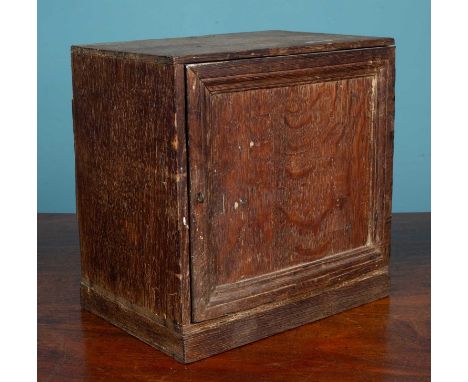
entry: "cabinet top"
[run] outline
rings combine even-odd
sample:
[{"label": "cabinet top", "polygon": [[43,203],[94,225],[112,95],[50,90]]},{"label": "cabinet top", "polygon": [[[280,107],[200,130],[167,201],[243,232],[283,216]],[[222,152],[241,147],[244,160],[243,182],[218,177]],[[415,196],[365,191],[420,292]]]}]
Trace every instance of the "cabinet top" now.
[{"label": "cabinet top", "polygon": [[267,31],[223,34],[181,38],[142,40],[137,41],[102,43],[87,45],[72,46],[72,50],[94,50],[103,53],[151,58],[161,62],[184,63],[190,63],[236,59],[297,54],[377,47],[394,45],[394,38],[343,35],[331,34],[273,30]]}]

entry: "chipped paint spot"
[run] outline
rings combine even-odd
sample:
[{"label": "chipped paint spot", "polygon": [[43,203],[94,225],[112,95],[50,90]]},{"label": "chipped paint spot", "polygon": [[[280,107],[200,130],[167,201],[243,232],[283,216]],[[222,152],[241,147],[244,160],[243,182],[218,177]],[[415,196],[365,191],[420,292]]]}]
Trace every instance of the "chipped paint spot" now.
[{"label": "chipped paint spot", "polygon": [[254,142],[252,141],[251,140],[249,145],[251,149],[254,145]]},{"label": "chipped paint spot", "polygon": [[238,202],[236,201],[234,204],[234,209],[237,209],[239,206]]},{"label": "chipped paint spot", "polygon": [[182,220],[183,220],[183,225],[188,228],[187,220],[185,216],[184,216]]}]

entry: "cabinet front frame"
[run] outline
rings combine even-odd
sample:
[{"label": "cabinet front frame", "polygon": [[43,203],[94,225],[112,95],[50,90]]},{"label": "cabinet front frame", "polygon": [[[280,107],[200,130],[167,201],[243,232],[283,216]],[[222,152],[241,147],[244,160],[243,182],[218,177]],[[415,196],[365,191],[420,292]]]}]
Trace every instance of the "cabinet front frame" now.
[{"label": "cabinet front frame", "polygon": [[[188,185],[190,220],[190,261],[192,322],[199,322],[246,310],[277,301],[284,301],[293,296],[318,294],[327,289],[373,272],[388,271],[390,233],[393,142],[394,72],[394,47],[385,47],[299,55],[237,60],[186,65],[186,77],[188,157]],[[217,285],[215,267],[216,254],[210,254],[207,241],[209,240],[206,207],[210,202],[211,195],[206,192],[208,175],[206,171],[207,151],[206,137],[209,127],[209,110],[210,98],[213,94],[264,88],[316,83],[371,75],[375,89],[371,139],[372,153],[369,229],[369,242],[364,246],[328,256],[324,258],[229,284]]]}]

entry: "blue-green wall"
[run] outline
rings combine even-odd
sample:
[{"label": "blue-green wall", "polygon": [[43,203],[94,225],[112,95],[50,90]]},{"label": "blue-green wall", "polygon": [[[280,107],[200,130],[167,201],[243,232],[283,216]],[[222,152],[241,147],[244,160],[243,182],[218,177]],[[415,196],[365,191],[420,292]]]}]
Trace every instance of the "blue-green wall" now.
[{"label": "blue-green wall", "polygon": [[393,208],[395,212],[412,211],[430,211],[430,0],[303,0],[279,1],[234,0],[165,1],[151,0],[38,0],[38,212],[75,212],[74,187],[74,164],[71,107],[70,44],[172,37],[220,33],[276,29],[395,37],[397,45],[397,63],[394,186]]}]

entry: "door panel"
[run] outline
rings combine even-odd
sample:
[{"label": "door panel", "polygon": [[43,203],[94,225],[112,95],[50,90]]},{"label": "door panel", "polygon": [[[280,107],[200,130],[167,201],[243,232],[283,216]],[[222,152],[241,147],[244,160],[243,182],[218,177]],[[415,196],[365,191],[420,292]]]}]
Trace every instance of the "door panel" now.
[{"label": "door panel", "polygon": [[188,119],[191,214],[193,320],[200,321],[301,294],[310,293],[344,276],[355,276],[384,260],[379,248],[379,227],[376,218],[382,201],[375,183],[381,179],[377,159],[385,144],[385,99],[388,87],[389,49],[368,50],[187,65]]}]

